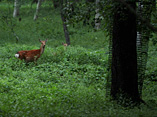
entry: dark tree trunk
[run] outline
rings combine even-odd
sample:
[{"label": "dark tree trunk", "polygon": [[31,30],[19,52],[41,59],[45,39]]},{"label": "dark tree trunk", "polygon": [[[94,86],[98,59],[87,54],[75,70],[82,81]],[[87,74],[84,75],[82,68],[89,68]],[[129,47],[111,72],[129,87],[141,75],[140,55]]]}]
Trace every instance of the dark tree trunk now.
[{"label": "dark tree trunk", "polygon": [[95,0],[86,0],[86,2],[95,2]]},{"label": "dark tree trunk", "polygon": [[63,14],[63,0],[61,0],[61,20],[62,18],[64,32],[66,41],[67,44],[70,45],[70,40],[69,33],[66,22],[65,14]]},{"label": "dark tree trunk", "polygon": [[[136,16],[126,8],[122,5],[116,2],[115,7],[113,26],[113,40],[112,38],[113,43],[112,48],[113,48],[112,53],[112,78],[111,91],[111,95],[114,100],[120,101],[124,100],[123,101],[131,100],[133,102],[139,102],[140,100],[138,89],[138,85],[137,66],[137,62],[136,43]],[[136,7],[136,6],[135,2],[128,2],[128,3],[134,10]]]},{"label": "dark tree trunk", "polygon": [[59,1],[57,0],[53,0],[53,2],[54,8],[58,8],[60,5],[59,6]]}]

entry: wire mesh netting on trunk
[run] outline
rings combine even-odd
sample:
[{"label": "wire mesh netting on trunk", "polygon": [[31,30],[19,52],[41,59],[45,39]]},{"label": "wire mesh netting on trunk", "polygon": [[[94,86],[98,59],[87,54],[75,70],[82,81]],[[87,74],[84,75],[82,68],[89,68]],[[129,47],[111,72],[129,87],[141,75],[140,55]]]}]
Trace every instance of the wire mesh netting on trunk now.
[{"label": "wire mesh netting on trunk", "polygon": [[[154,7],[154,0],[146,2],[140,1],[137,2],[137,7],[136,11],[137,13],[140,17],[137,17],[137,37],[136,41],[137,51],[137,60],[138,78],[138,86],[140,97],[142,97],[142,90],[143,84],[145,77],[145,73],[147,61],[148,53],[148,47],[149,39],[151,32],[150,30],[141,19],[141,16],[144,20],[145,18],[147,22],[150,23],[151,19],[151,14]],[[112,24],[113,24],[113,20],[112,19],[110,27],[111,26],[109,45],[109,55],[108,74],[106,86],[106,95],[108,96],[110,95],[111,85],[111,75],[112,57],[112,33],[113,29]]]}]

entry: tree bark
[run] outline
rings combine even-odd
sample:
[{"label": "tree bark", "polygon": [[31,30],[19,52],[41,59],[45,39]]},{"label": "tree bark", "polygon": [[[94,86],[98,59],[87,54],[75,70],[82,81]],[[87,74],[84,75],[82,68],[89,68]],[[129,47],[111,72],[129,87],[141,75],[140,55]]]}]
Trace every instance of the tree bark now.
[{"label": "tree bark", "polygon": [[99,5],[100,0],[96,0],[96,8],[95,21],[95,28],[96,30],[100,29],[100,18],[99,7],[98,3]]},{"label": "tree bark", "polygon": [[67,27],[65,15],[63,13],[63,0],[61,0],[61,20],[62,18],[64,32],[66,41],[67,44],[70,45],[70,41],[69,32]]},{"label": "tree bark", "polygon": [[14,6],[13,17],[15,17],[19,16],[19,11],[20,5],[18,0],[15,0],[14,2]]},{"label": "tree bark", "polygon": [[[140,100],[140,98],[138,90],[138,83],[137,66],[137,62],[136,43],[137,32],[136,29],[136,15],[135,15],[127,8],[125,6],[118,3],[116,3],[115,6],[114,16],[113,27],[113,34],[112,43],[113,41],[112,50],[112,71],[111,90],[111,97],[115,100],[120,101],[124,100],[126,101],[130,100],[133,102],[139,102]],[[136,9],[136,5],[135,2],[128,2],[129,5],[134,9]]]},{"label": "tree bark", "polygon": [[34,16],[34,20],[37,20],[39,11],[41,4],[42,0],[38,0],[36,11],[36,12]]},{"label": "tree bark", "polygon": [[86,2],[95,2],[95,0],[86,0]]},{"label": "tree bark", "polygon": [[60,5],[58,0],[52,0],[53,2],[53,4],[55,9],[59,7]]}]

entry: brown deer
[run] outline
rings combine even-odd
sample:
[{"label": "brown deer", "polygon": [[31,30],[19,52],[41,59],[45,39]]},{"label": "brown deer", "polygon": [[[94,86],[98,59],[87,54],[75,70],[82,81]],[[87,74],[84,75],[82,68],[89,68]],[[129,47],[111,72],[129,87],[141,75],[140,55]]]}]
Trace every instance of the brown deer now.
[{"label": "brown deer", "polygon": [[66,43],[62,43],[62,45],[66,47],[67,46],[69,45]]},{"label": "brown deer", "polygon": [[39,59],[37,58],[41,58],[39,57],[43,54],[45,47],[46,43],[48,39],[47,39],[44,41],[42,41],[39,39],[40,43],[41,41],[41,46],[40,49],[32,50],[26,50],[18,51],[15,55],[15,57],[21,59],[21,60],[25,60],[26,63],[30,62],[34,62],[35,60],[35,62]]},{"label": "brown deer", "polygon": [[64,50],[66,50],[68,45],[67,43],[62,43],[63,47],[64,45]]}]

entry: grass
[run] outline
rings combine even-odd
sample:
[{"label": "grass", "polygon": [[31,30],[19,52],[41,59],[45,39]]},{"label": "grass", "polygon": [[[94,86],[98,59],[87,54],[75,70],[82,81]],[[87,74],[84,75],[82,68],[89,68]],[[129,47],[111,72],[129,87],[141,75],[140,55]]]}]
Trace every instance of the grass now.
[{"label": "grass", "polygon": [[[12,6],[9,12],[6,2],[0,5],[0,10],[4,12],[1,15],[7,14],[8,20],[12,20],[15,25],[14,30],[20,39],[18,43],[14,43],[16,42],[15,38],[11,32],[10,27],[4,23],[0,22],[0,42],[1,40],[0,47],[0,116],[16,116],[18,117],[23,116],[38,117],[42,116],[46,117],[53,116],[91,116],[132,117],[153,117],[157,115],[156,109],[157,103],[157,87],[156,82],[151,79],[156,79],[156,61],[154,58],[156,55],[156,48],[152,42],[156,35],[153,36],[150,42],[149,56],[146,74],[147,78],[145,81],[143,91],[143,99],[152,107],[150,108],[144,105],[134,108],[125,108],[120,106],[106,98],[106,91],[105,86],[107,74],[108,58],[108,37],[106,37],[104,31],[100,31],[96,32],[88,27],[83,27],[80,23],[75,27],[69,26],[69,29],[71,41],[71,45],[65,50],[61,43],[65,42],[61,19],[58,10],[48,7],[43,7],[40,12],[39,19],[35,22],[33,18],[35,7],[34,5],[32,10],[25,6],[21,7],[21,15],[22,21],[18,22],[18,18],[12,19]],[[28,50],[40,48],[39,38],[43,40],[47,38],[49,39],[44,53],[38,61],[36,66],[33,62],[28,65],[14,57],[15,53],[20,50]]]}]

